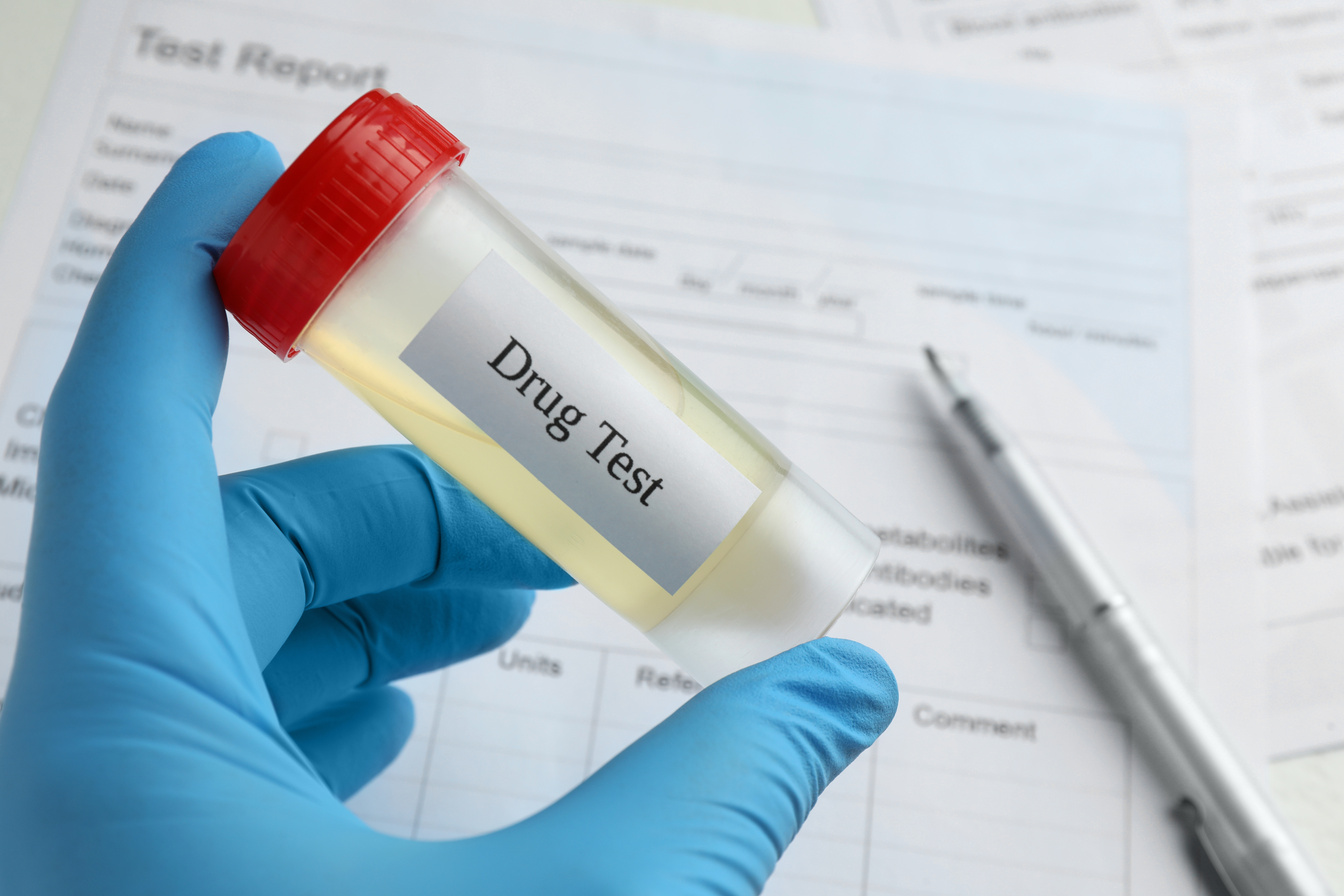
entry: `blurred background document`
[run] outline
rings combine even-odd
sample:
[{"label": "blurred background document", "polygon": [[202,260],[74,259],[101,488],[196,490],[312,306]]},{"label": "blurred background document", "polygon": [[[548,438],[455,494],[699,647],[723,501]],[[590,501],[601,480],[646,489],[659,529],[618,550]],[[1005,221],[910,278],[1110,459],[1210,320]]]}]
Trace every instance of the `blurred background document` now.
[{"label": "blurred background document", "polygon": [[[1255,518],[1262,531],[1255,554],[1263,575],[1268,652],[1269,750],[1281,758],[1344,746],[1344,574],[1344,313],[1338,297],[1344,278],[1344,5],[1337,0],[1291,0],[1267,5],[1241,0],[1038,0],[1009,4],[994,0],[961,0],[933,5],[910,0],[817,0],[810,11],[793,10],[793,21],[811,16],[822,29],[882,40],[898,55],[913,49],[1051,72],[1063,86],[1073,82],[1077,64],[1140,70],[1232,85],[1242,99],[1245,203],[1242,213],[1250,235],[1247,285],[1254,298],[1261,342],[1262,419],[1258,431],[1264,461]],[[1344,759],[1333,760],[1334,779],[1344,783]],[[1344,851],[1335,860],[1344,869]]]},{"label": "blurred background document", "polygon": [[[1195,894],[1167,798],[1134,753],[1129,731],[1083,679],[1031,580],[959,478],[926,397],[920,346],[932,342],[963,368],[1043,463],[1226,728],[1255,756],[1261,703],[1249,527],[1248,310],[1243,299],[1233,125],[1213,107],[1121,91],[1059,93],[856,63],[846,44],[820,39],[797,54],[798,34],[626,4],[495,5],[487,17],[465,4],[274,2],[263,9],[217,2],[100,2],[81,8],[0,242],[5,377],[0,414],[0,643],[7,656],[17,627],[42,411],[93,285],[121,233],[179,153],[214,131],[248,128],[271,138],[289,161],[335,113],[369,87],[386,86],[418,102],[471,146],[470,173],[709,382],[883,537],[876,570],[834,632],[880,648],[902,682],[902,707],[890,732],[829,789],[770,884],[770,894]],[[578,589],[542,596],[520,638],[481,659],[406,683],[418,707],[417,732],[398,762],[350,803],[373,826],[410,837],[456,837],[510,824],[551,802],[698,689],[593,597]],[[236,328],[215,436],[222,471],[350,445],[399,437],[304,357],[283,366]]]}]

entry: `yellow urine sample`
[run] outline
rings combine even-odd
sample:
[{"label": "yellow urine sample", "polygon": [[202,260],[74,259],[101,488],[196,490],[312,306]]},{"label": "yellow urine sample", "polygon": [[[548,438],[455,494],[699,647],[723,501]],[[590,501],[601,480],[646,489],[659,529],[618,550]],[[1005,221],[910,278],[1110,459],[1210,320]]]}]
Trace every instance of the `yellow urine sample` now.
[{"label": "yellow urine sample", "polygon": [[[598,299],[584,280],[544,246],[516,238],[521,226],[456,168],[433,184],[355,268],[305,330],[297,344],[502,517],[608,605],[645,632],[661,622],[700,585],[747,530],[787,474],[789,463],[761,434],[710,394],[707,388],[664,353],[636,325]],[[404,362],[399,356],[439,307],[492,251],[501,257],[576,324],[659,401],[760,490],[760,497],[695,573],[673,594],[664,589]]]},{"label": "yellow urine sample", "polygon": [[403,98],[377,89],[360,98],[332,122],[258,204],[215,267],[227,308],[274,353],[304,350],[522,534],[704,684],[821,634],[843,609],[876,559],[877,538],[459,169],[466,147]]}]

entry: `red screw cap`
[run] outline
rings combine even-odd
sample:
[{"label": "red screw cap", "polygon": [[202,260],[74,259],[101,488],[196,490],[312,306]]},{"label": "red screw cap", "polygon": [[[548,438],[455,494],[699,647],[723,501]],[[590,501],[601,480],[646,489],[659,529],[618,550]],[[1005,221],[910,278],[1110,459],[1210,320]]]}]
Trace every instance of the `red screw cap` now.
[{"label": "red screw cap", "polygon": [[284,360],[298,353],[293,344],[322,305],[373,243],[428,183],[452,165],[461,165],[468,148],[430,116],[400,95],[377,89],[364,94],[329,124],[280,177],[245,220],[216,263],[213,273],[227,309],[271,351]]}]

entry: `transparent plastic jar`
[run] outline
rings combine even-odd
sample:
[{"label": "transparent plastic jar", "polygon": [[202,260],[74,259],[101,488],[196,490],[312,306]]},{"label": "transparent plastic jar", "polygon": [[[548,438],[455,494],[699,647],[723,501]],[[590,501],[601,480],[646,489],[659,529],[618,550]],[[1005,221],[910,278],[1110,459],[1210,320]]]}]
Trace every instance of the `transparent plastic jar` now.
[{"label": "transparent plastic jar", "polygon": [[356,100],[299,156],[248,217],[219,260],[214,272],[227,309],[282,360],[305,351],[490,507],[704,684],[822,634],[841,613],[875,561],[879,539],[460,170],[467,148],[429,116],[400,96],[377,90]]}]

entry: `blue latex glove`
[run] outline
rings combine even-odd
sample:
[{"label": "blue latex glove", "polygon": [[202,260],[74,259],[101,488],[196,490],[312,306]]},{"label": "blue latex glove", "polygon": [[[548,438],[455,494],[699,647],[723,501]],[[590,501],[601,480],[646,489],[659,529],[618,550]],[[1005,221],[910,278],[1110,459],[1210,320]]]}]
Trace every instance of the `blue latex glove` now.
[{"label": "blue latex glove", "polygon": [[829,639],[808,644],[714,684],[548,810],[494,834],[441,844],[404,841],[370,831],[339,802],[389,763],[410,731],[410,701],[386,682],[486,650],[516,631],[531,605],[531,588],[566,585],[568,578],[457,484],[409,448],[341,452],[231,477],[216,478],[210,425],[226,356],[226,318],[211,277],[212,261],[282,167],[271,145],[248,134],[211,138],[182,157],[125,237],[102,277],[48,409],[17,663],[0,723],[0,889],[14,894],[497,893],[512,896],[617,893],[757,893],[824,786],[888,725],[896,705],[895,683],[882,659],[857,644]]}]

